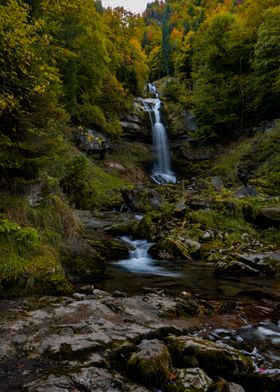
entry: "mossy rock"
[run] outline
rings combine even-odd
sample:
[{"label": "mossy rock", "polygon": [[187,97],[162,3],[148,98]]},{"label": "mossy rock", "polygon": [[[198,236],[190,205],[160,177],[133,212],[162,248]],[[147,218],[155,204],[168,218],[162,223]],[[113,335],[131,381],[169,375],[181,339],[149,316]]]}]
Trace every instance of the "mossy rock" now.
[{"label": "mossy rock", "polygon": [[177,337],[170,336],[172,337],[167,338],[168,348],[175,366],[180,367],[198,367],[204,369],[209,376],[215,376],[219,375],[223,377],[231,377],[244,376],[254,371],[254,365],[251,358],[245,356],[235,349],[224,344],[212,342],[204,339],[185,336]]},{"label": "mossy rock", "polygon": [[83,234],[83,238],[85,238],[92,248],[98,252],[98,254],[102,256],[105,260],[109,261],[120,260],[118,259],[128,258],[130,249],[129,245],[125,242],[114,237],[108,234],[101,232],[93,231],[90,233]]},{"label": "mossy rock", "polygon": [[153,241],[157,238],[160,232],[162,232],[163,226],[164,226],[163,217],[161,213],[157,211],[153,211],[155,212],[146,213],[143,219],[141,219],[138,223],[134,225],[133,232],[134,235],[143,238]]},{"label": "mossy rock", "polygon": [[135,188],[127,187],[122,189],[122,194],[124,201],[132,211],[141,212],[148,212],[156,210],[157,211],[161,210],[162,206],[162,197],[158,192],[153,189],[140,186]]},{"label": "mossy rock", "polygon": [[171,362],[171,358],[167,349],[165,345],[161,342],[155,339],[153,340],[143,340],[137,347],[138,351],[131,355],[127,367],[128,375],[133,379],[149,387],[155,387],[160,388],[164,382],[168,380],[171,374],[172,369]]},{"label": "mossy rock", "polygon": [[90,243],[81,237],[77,236],[66,241],[61,251],[60,259],[63,267],[69,280],[74,283],[89,282],[102,278],[104,274],[106,268],[106,264],[103,257],[94,249],[92,247]]},{"label": "mossy rock", "polygon": [[209,387],[212,383],[212,381],[202,369],[198,368],[190,368],[186,369],[178,369],[176,372],[178,377],[173,381],[168,382],[164,388],[164,392],[207,392]]},{"label": "mossy rock", "polygon": [[188,237],[188,232],[184,229],[178,229],[173,232],[167,238],[164,242],[164,246],[169,249],[172,253],[178,257],[176,258],[187,259],[191,259],[193,255],[197,254],[201,248],[201,244],[198,242]]},{"label": "mossy rock", "polygon": [[28,258],[21,257],[17,255],[13,255],[9,258],[4,259],[0,273],[0,297],[4,298],[19,297],[31,295],[64,295],[71,294],[73,290],[67,279],[64,271],[58,259],[57,252],[49,246],[43,246],[38,251],[36,255],[33,255]]}]

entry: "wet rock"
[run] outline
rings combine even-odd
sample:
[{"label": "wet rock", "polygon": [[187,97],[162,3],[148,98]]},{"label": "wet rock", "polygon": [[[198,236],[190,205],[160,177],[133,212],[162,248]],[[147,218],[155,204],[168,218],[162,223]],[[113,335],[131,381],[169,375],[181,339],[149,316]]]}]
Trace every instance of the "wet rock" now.
[{"label": "wet rock", "polygon": [[235,197],[240,198],[251,197],[258,196],[259,194],[254,186],[250,185],[245,186],[237,190],[236,194],[235,192]]},{"label": "wet rock", "polygon": [[270,263],[265,260],[265,254],[245,254],[247,253],[239,254],[237,253],[232,256],[236,259],[227,258],[229,259],[220,260],[216,265],[215,270],[216,275],[242,276],[266,275],[272,275],[276,273],[275,269],[274,269]]},{"label": "wet rock", "polygon": [[127,370],[129,375],[134,379],[147,386],[161,387],[164,382],[167,381],[171,374],[172,369],[171,364],[171,358],[167,349],[165,345],[158,340],[154,339],[155,340],[143,340],[137,347],[138,351],[131,356],[128,362]]},{"label": "wet rock", "polygon": [[254,371],[254,366],[252,360],[248,357],[246,357],[237,350],[227,345],[219,343],[214,343],[205,339],[189,337],[188,336],[174,337],[170,336],[167,340],[170,353],[176,367],[199,367],[206,371],[208,375],[212,376],[219,375],[226,377],[242,376]]},{"label": "wet rock", "polygon": [[147,212],[155,210],[159,211],[162,206],[162,199],[160,194],[153,189],[140,186],[132,189],[126,188],[122,189],[122,194],[124,201],[128,206],[131,210],[139,212]]},{"label": "wet rock", "polygon": [[76,237],[69,239],[64,245],[61,251],[61,255],[60,259],[63,267],[69,280],[74,283],[88,282],[103,277],[106,267],[104,259],[95,249],[93,249],[89,242],[84,239],[80,237],[76,236]]},{"label": "wet rock", "polygon": [[61,392],[96,391],[116,392],[124,390],[134,392],[147,392],[147,390],[134,384],[126,383],[125,382],[122,376],[116,373],[113,375],[108,370],[95,367],[89,367],[91,368],[86,368],[79,371],[70,372],[66,375],[51,375],[34,381],[22,387],[24,392]]}]

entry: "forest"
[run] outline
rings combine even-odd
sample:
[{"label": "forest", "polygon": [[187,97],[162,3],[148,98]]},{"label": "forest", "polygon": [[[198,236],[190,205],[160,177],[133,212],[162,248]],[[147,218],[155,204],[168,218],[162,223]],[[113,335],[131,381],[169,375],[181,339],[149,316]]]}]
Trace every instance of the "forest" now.
[{"label": "forest", "polygon": [[149,2],[143,14],[135,14],[121,7],[105,8],[100,0],[0,0],[0,312],[3,316],[0,356],[0,380],[5,392],[153,391],[172,392],[278,392],[280,383],[279,325],[280,221],[280,0],[157,0]]}]

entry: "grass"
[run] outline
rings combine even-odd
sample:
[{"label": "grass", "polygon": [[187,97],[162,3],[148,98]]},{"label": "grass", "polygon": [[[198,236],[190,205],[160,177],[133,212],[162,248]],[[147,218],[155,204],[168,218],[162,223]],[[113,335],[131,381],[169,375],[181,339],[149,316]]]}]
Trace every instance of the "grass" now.
[{"label": "grass", "polygon": [[249,140],[244,140],[238,143],[231,147],[231,149],[227,151],[219,157],[214,166],[212,170],[213,175],[221,176],[231,181],[236,181],[237,175],[238,164],[244,155],[250,151],[252,144],[252,140],[248,139]]}]

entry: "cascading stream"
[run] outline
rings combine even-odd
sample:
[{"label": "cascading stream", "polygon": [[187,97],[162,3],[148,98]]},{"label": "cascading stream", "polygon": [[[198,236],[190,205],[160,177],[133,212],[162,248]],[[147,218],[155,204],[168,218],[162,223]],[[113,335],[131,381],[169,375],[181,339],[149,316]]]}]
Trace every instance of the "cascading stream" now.
[{"label": "cascading stream", "polygon": [[130,252],[130,258],[114,263],[117,265],[130,272],[142,274],[163,276],[170,277],[180,277],[181,274],[156,265],[156,261],[152,259],[148,252],[152,245],[152,243],[150,243],[145,240],[133,240],[130,238],[125,236],[121,238],[121,239],[130,245],[132,249]]},{"label": "cascading stream", "polygon": [[150,98],[142,100],[144,106],[146,110],[149,114],[151,122],[153,134],[153,142],[155,158],[155,162],[154,167],[152,173],[152,178],[155,182],[160,184],[171,183],[176,183],[176,177],[173,172],[171,168],[170,155],[168,140],[165,128],[161,121],[160,110],[161,105],[161,101],[158,97],[158,94],[155,85],[148,83],[148,89],[150,93],[154,94],[157,98]]}]

